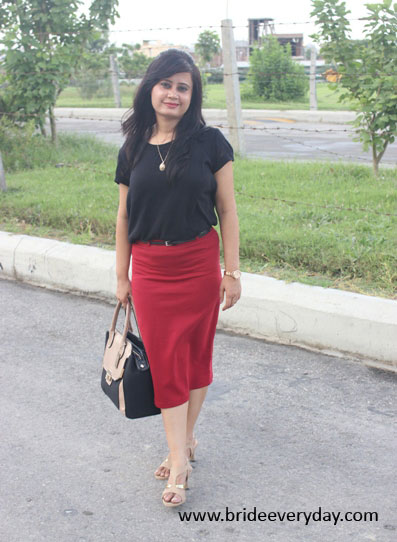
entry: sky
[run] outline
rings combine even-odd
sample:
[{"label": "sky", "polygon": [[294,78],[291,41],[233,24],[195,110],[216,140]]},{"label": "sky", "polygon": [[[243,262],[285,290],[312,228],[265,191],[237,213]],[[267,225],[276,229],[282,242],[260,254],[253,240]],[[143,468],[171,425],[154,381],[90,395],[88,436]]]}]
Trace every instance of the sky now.
[{"label": "sky", "polygon": [[[199,33],[211,26],[220,26],[222,20],[227,18],[232,19],[233,25],[240,28],[234,28],[234,34],[235,40],[248,40],[248,28],[246,28],[248,18],[274,18],[276,33],[303,33],[305,46],[314,41],[308,36],[316,30],[314,23],[300,24],[310,22],[310,13],[312,9],[312,0],[196,0],[192,1],[184,0],[138,0],[119,0],[119,10],[120,17],[111,28],[110,40],[120,46],[123,42],[132,43],[142,43],[143,39],[158,40],[175,45],[193,45],[197,39]],[[365,4],[369,0],[345,0],[346,6],[352,13],[347,17],[355,19],[365,16],[366,12]],[[352,32],[351,38],[362,38],[362,30],[365,23],[361,21],[351,21]],[[196,27],[200,25],[204,28],[193,28],[176,31],[175,27]],[[147,30],[150,28],[156,29],[163,28],[171,28],[174,30]],[[220,35],[220,28],[211,28]],[[85,7],[90,4],[90,0],[84,0]]]}]

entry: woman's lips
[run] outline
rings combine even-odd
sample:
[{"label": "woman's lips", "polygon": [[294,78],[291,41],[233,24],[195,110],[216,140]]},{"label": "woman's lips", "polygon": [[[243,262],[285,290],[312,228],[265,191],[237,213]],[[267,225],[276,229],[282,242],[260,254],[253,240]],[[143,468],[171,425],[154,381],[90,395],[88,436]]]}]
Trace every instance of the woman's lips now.
[{"label": "woman's lips", "polygon": [[178,106],[179,104],[168,103],[164,103],[167,107],[174,108]]}]

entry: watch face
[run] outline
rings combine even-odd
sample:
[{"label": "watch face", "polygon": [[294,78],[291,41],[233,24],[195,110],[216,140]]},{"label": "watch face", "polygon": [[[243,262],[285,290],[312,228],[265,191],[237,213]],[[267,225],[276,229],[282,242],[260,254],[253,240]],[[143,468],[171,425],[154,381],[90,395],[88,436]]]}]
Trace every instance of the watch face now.
[{"label": "watch face", "polygon": [[235,279],[239,279],[241,276],[241,272],[238,270],[237,270],[232,273],[232,274]]}]

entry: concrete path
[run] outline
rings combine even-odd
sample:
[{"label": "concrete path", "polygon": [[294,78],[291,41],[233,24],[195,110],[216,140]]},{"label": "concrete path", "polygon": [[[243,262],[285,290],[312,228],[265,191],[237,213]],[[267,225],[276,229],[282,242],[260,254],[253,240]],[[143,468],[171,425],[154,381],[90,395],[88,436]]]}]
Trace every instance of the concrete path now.
[{"label": "concrete path", "polygon": [[[186,505],[181,509],[166,509],[159,501],[164,483],[153,478],[153,471],[165,456],[166,444],[160,416],[132,421],[121,416],[100,388],[101,361],[105,332],[113,316],[114,305],[80,296],[55,292],[4,279],[0,283],[0,323],[2,334],[0,362],[2,383],[0,460],[2,466],[0,540],[10,542],[119,542],[207,541],[346,542],[395,542],[397,534],[396,375],[366,367],[358,363],[288,347],[217,332],[214,353],[214,378],[196,430],[199,444]],[[294,513],[318,514],[296,521],[259,519],[258,512]],[[220,520],[181,521],[178,512],[220,512]],[[378,512],[378,521],[349,521],[346,512]],[[322,520],[327,513],[340,514],[339,521],[318,521],[319,507]]]}]

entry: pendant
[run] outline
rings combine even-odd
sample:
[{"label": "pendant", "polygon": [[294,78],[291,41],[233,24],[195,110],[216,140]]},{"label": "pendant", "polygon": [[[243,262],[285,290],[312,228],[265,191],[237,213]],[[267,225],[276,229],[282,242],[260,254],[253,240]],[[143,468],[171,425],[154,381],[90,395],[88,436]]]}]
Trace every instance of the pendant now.
[{"label": "pendant", "polygon": [[163,161],[159,166],[159,170],[162,171],[166,170],[165,169],[165,165]]}]

